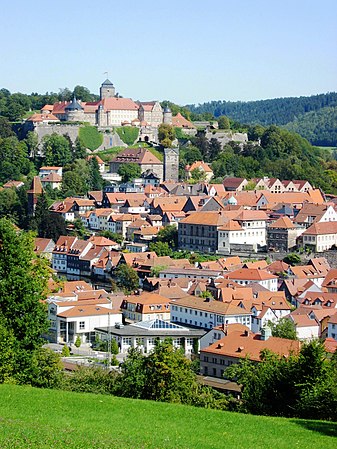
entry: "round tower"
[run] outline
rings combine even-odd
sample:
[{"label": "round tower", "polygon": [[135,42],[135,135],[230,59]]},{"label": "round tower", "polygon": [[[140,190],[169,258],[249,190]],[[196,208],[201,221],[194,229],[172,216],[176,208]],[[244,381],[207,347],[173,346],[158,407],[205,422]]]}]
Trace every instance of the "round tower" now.
[{"label": "round tower", "polygon": [[166,124],[172,124],[172,113],[171,109],[168,106],[164,108],[163,115],[163,123]]},{"label": "round tower", "polygon": [[70,103],[65,107],[65,111],[66,115],[68,121],[84,121],[84,109],[80,103],[76,99],[76,97],[74,97],[71,103]]}]

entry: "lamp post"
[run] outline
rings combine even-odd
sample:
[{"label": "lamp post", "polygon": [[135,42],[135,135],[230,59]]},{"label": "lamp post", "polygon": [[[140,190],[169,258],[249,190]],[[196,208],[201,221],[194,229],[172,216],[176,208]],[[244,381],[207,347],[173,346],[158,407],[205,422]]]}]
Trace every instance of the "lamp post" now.
[{"label": "lamp post", "polygon": [[[111,366],[111,341],[110,324],[110,310],[108,313],[108,354],[107,365],[107,369],[110,370]],[[111,299],[109,297],[107,298],[111,306],[112,302]]]}]

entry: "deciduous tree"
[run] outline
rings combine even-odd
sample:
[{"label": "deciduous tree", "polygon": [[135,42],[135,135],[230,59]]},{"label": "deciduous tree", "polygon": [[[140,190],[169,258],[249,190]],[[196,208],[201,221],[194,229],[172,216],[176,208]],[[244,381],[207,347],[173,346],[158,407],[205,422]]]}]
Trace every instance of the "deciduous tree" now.
[{"label": "deciduous tree", "polygon": [[137,272],[133,268],[126,264],[122,264],[115,270],[116,280],[117,286],[127,293],[131,293],[139,288],[139,278]]}]

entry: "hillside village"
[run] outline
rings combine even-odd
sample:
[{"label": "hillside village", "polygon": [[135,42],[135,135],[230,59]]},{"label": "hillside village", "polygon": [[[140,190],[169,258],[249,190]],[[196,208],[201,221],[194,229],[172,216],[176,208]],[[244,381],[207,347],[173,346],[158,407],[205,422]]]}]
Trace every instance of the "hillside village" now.
[{"label": "hillside village", "polygon": [[[226,369],[244,359],[259,363],[261,351],[268,350],[285,357],[300,353],[303,344],[319,339],[324,340],[324,349],[329,358],[337,347],[337,252],[337,197],[323,190],[307,179],[284,179],[270,176],[248,177],[230,175],[220,176],[225,165],[234,164],[234,159],[255,148],[260,151],[260,140],[267,140],[266,152],[275,128],[266,129],[262,136],[221,129],[216,121],[193,122],[156,101],[141,102],[119,96],[109,79],[101,84],[99,101],[87,102],[77,98],[45,105],[24,121],[27,143],[35,141],[35,150],[28,155],[39,171],[5,180],[0,191],[5,197],[24,198],[25,229],[36,229],[35,253],[48,261],[51,272],[46,303],[49,329],[44,336],[54,348],[69,348],[84,357],[76,363],[88,363],[93,352],[111,365],[111,347],[115,347],[119,361],[123,362],[132,347],[147,355],[154,351],[158,342],[168,338],[190,359],[198,362],[198,374],[203,383],[240,398],[240,385],[225,379]],[[91,149],[83,144],[83,126],[97,140]],[[68,146],[73,155],[57,159],[55,154]],[[74,369],[71,358],[65,357],[63,365],[68,369]],[[291,330],[291,336],[277,332],[284,327]],[[128,144],[123,141],[125,134],[132,138]],[[79,179],[85,187],[80,195]],[[17,210],[8,208],[14,217]]]},{"label": "hillside village", "polygon": [[[225,178],[222,184],[163,181],[160,175],[154,173],[156,161],[150,155],[153,166],[143,172],[151,174],[132,183],[112,185],[101,191],[90,191],[86,198],[66,198],[51,205],[49,210],[67,220],[69,232],[79,220],[88,235],[87,239],[63,234],[55,242],[49,239],[36,239],[36,250],[48,257],[52,267],[57,273],[71,279],[48,297],[49,337],[55,343],[74,345],[79,336],[83,348],[93,345],[97,338],[103,342],[112,337],[117,342],[121,356],[126,354],[130,347],[137,347],[148,354],[154,347],[156,339],[171,337],[176,347],[182,347],[187,356],[200,353],[200,372],[203,376],[222,379],[226,367],[246,357],[258,361],[261,348],[285,355],[301,350],[301,343],[322,337],[328,354],[337,348],[337,275],[334,267],[337,232],[337,204],[305,180],[285,181],[267,178],[253,179],[258,188],[250,191],[244,188],[251,180],[239,178]],[[111,292],[110,282],[115,280],[119,268],[126,265],[136,272],[139,280],[134,290],[126,293],[121,291]],[[62,167],[41,167],[40,177],[34,178],[30,195],[33,205],[43,191],[44,179],[54,173],[62,173]],[[279,323],[289,319],[294,327],[298,341],[286,340],[272,336],[270,325]],[[155,254],[164,229],[174,235],[175,243],[170,242],[167,254]],[[192,253],[216,256],[204,261],[194,262],[189,258]],[[295,251],[299,255],[296,264],[282,260]],[[208,173],[209,166],[200,160],[198,167]],[[125,150],[110,166],[128,156]],[[102,234],[120,236],[118,243]],[[90,284],[100,283],[104,286],[96,291]],[[141,165],[143,161],[133,158],[134,163]],[[98,159],[104,173],[106,166]]]},{"label": "hillside village", "polygon": [[[146,354],[153,349],[157,338],[172,337],[175,347],[182,347],[187,356],[200,355],[200,374],[222,379],[225,368],[245,357],[257,360],[262,347],[286,355],[300,350],[301,342],[323,337],[328,353],[337,348],[337,294],[334,290],[337,238],[337,201],[335,196],[326,194],[306,180],[269,178],[248,178],[228,176],[215,182],[211,165],[203,160],[194,160],[181,170],[179,140],[175,139],[162,148],[162,156],[152,151],[154,146],[160,149],[158,131],[162,125],[179,129],[191,136],[197,132],[197,126],[179,114],[174,117],[169,107],[163,108],[158,101],[138,102],[119,96],[108,78],[100,87],[100,99],[95,102],[83,102],[79,99],[47,105],[26,120],[26,125],[39,135],[39,128],[52,135],[59,128],[59,135],[83,122],[96,126],[98,130],[112,132],[115,126],[137,127],[139,146],[121,146],[109,159],[103,160],[98,153],[87,151],[86,162],[95,162],[99,175],[105,182],[102,190],[89,190],[86,195],[58,198],[49,207],[50,215],[66,223],[66,232],[55,240],[38,237],[35,242],[36,252],[48,259],[55,273],[68,279],[62,286],[52,284],[52,292],[48,297],[49,340],[54,343],[72,345],[79,340],[81,347],[92,347],[97,339],[104,341],[113,338],[117,342],[120,353],[125,355],[131,347],[139,347]],[[38,176],[34,176],[27,194],[29,216],[34,217],[40,200],[51,192],[62,192],[64,167],[43,165],[43,153]],[[273,336],[270,325],[291,320],[298,339],[296,343]],[[119,271],[124,265],[135,273],[137,281],[130,289],[117,281]],[[123,181],[120,168],[130,165],[137,168],[138,175]],[[3,189],[19,190],[24,182],[11,180],[3,185]],[[212,140],[216,123],[206,123],[206,136]],[[217,137],[221,145],[226,145],[225,135],[220,133]],[[247,136],[233,135],[227,138],[247,140]]]}]

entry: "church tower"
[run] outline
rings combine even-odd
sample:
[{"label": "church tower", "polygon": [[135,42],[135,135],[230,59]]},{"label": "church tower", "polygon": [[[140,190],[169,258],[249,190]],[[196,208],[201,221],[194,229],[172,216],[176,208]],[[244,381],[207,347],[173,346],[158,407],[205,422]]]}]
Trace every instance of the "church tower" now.
[{"label": "church tower", "polygon": [[169,181],[178,182],[179,178],[179,148],[177,147],[175,148],[165,148],[164,151],[164,181]]},{"label": "church tower", "polygon": [[106,98],[111,98],[115,97],[115,88],[111,81],[108,79],[106,79],[102,84],[100,88],[100,100],[102,100]]}]

